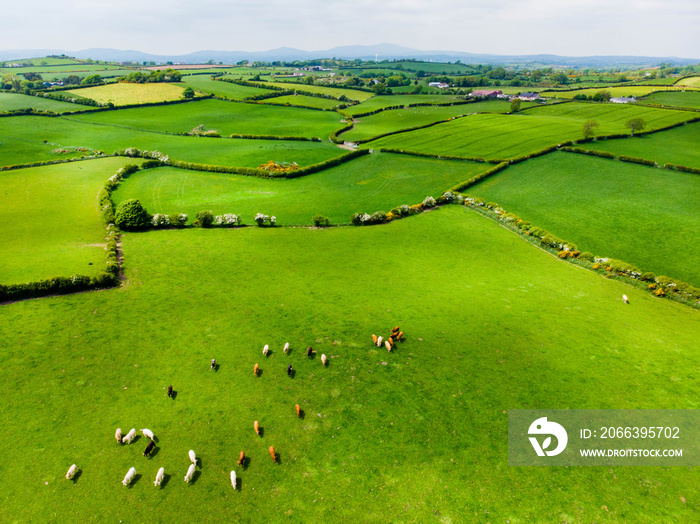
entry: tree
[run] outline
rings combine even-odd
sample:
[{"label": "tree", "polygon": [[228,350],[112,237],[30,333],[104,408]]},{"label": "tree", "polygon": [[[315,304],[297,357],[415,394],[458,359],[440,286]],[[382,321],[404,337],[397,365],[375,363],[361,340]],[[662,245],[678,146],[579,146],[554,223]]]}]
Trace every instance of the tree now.
[{"label": "tree", "polygon": [[184,89],[182,94],[185,99],[190,99],[194,98],[194,94],[195,96],[194,90],[190,87],[188,87]]},{"label": "tree", "polygon": [[140,201],[136,199],[131,199],[121,202],[118,206],[115,213],[115,222],[118,227],[125,230],[134,230],[145,229],[150,225],[151,217],[143,207]]},{"label": "tree", "polygon": [[514,98],[511,102],[510,109],[510,113],[515,113],[519,111],[520,109],[521,104],[521,100],[518,98]]},{"label": "tree", "polygon": [[102,77],[97,74],[93,74],[95,75],[90,75],[85,77],[82,81],[81,84],[83,85],[87,85],[101,83],[102,81]]},{"label": "tree", "polygon": [[644,119],[640,117],[635,117],[626,122],[625,126],[631,130],[631,136],[634,136],[635,131],[641,131],[645,126],[646,128],[646,123]]},{"label": "tree", "polygon": [[594,120],[586,120],[583,125],[583,135],[586,140],[593,137],[595,133],[594,130],[599,127],[599,123]]},{"label": "tree", "polygon": [[599,102],[608,102],[612,96],[610,91],[604,90],[602,90],[597,92],[593,95],[592,100]]},{"label": "tree", "polygon": [[385,93],[387,89],[385,84],[380,82],[375,84],[371,87],[371,88],[373,92],[377,95],[381,95]]}]

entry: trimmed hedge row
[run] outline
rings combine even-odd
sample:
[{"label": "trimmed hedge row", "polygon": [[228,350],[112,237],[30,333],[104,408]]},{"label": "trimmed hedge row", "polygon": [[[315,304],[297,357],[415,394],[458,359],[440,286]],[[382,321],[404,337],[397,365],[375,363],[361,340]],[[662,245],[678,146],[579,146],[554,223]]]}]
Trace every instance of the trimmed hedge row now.
[{"label": "trimmed hedge row", "polygon": [[351,123],[331,133],[330,137],[329,137],[332,142],[336,144],[343,144],[345,141],[342,139],[338,139],[338,135],[348,131],[354,127],[354,124],[351,120]]},{"label": "trimmed hedge row", "polygon": [[9,111],[0,112],[0,117],[18,116],[25,115],[56,117],[60,116],[60,114],[53,111],[47,110],[37,110],[33,108],[21,108],[23,109],[7,110]]},{"label": "trimmed hedge row", "polygon": [[65,294],[97,289],[102,289],[116,286],[119,282],[119,278],[105,271],[95,276],[77,275],[69,277],[55,277],[48,279],[20,284],[0,285],[0,302],[5,302],[56,295]]},{"label": "trimmed hedge row", "polygon": [[99,154],[82,157],[78,157],[35,162],[23,164],[0,166],[0,171],[5,171],[50,165],[89,160],[97,158],[102,158],[114,155],[106,155],[102,152]]},{"label": "trimmed hedge row", "polygon": [[484,179],[489,177],[497,173],[509,166],[508,162],[502,162],[498,164],[498,165],[467,180],[450,188],[450,190],[456,192],[460,192],[477,183]]},{"label": "trimmed hedge row", "polygon": [[589,155],[604,158],[611,159],[615,159],[616,155],[612,153],[605,151],[588,150],[586,149],[575,147],[561,147],[560,149],[561,151]]},{"label": "trimmed hedge row", "polygon": [[395,154],[400,154],[412,156],[442,160],[468,161],[480,163],[500,163],[487,160],[481,157],[464,157],[460,156],[439,154],[425,153],[413,151],[388,148],[382,148],[378,151]]},{"label": "trimmed hedge row", "polygon": [[305,141],[322,142],[322,139],[318,137],[287,136],[271,135],[262,135],[240,134],[231,134],[229,138],[244,139],[250,139],[271,140],[294,141]]},{"label": "trimmed hedge row", "polygon": [[[560,150],[566,152],[589,155],[609,159],[655,167],[661,167],[655,161],[626,155],[618,155],[605,151],[590,150],[581,148],[571,147],[561,147]],[[666,163],[662,167],[668,170],[675,170],[695,174],[700,174],[700,168],[678,165],[670,163]]]},{"label": "trimmed hedge row", "polygon": [[[439,124],[446,123],[453,120],[466,116],[467,115],[460,115],[427,124],[406,128],[385,133],[374,136],[367,139],[357,140],[354,143],[361,144],[365,143],[389,136],[413,131],[428,128]],[[346,132],[341,130],[335,134],[339,134],[342,132]]]}]

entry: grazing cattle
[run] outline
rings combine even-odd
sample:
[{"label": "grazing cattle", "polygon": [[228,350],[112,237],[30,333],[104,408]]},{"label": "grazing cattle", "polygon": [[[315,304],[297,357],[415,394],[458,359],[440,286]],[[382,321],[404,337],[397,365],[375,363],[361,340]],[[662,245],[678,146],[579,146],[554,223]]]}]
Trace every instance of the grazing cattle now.
[{"label": "grazing cattle", "polygon": [[295,407],[296,413],[299,418],[301,417],[301,410],[299,404],[296,404]]},{"label": "grazing cattle", "polygon": [[195,452],[193,450],[189,450],[188,454],[189,456],[190,461],[195,465],[197,464],[197,460]]},{"label": "grazing cattle", "polygon": [[276,454],[275,450],[273,446],[270,446],[269,449],[269,453],[274,463],[275,461],[276,463]]},{"label": "grazing cattle", "polygon": [[288,341],[287,343],[285,343],[283,350],[285,354],[288,354],[290,345],[289,345]]},{"label": "grazing cattle", "polygon": [[382,346],[383,338],[382,336],[379,336],[377,342],[377,346],[380,347]]},{"label": "grazing cattle", "polygon": [[254,421],[254,429],[257,435],[260,435],[259,427],[259,423],[256,419],[256,421]]},{"label": "grazing cattle", "polygon": [[399,328],[400,329],[398,325],[392,329],[392,333],[396,333],[399,332]]},{"label": "grazing cattle", "polygon": [[239,466],[243,466],[245,459],[245,452],[241,450],[239,458],[238,463]]},{"label": "grazing cattle", "polygon": [[155,486],[160,486],[164,476],[164,468],[162,467],[158,470],[154,483]]},{"label": "grazing cattle", "polygon": [[195,471],[195,465],[193,464],[191,465],[190,465],[186,474],[183,480],[187,483],[189,483],[193,476]]},{"label": "grazing cattle", "polygon": [[66,474],[65,478],[69,480],[73,479],[74,476],[78,469],[76,464],[73,464],[69,469]]},{"label": "grazing cattle", "polygon": [[387,341],[392,347],[392,349],[394,345],[394,341],[393,337],[390,336],[387,340]]},{"label": "grazing cattle", "polygon": [[154,440],[154,436],[153,432],[149,429],[144,428],[144,429],[140,430],[143,432],[144,436],[150,439],[150,440]]},{"label": "grazing cattle", "polygon": [[628,298],[627,296],[623,294],[622,298],[624,303],[628,304]]},{"label": "grazing cattle", "polygon": [[115,435],[116,440],[121,444],[122,442],[122,433],[121,428],[117,428]]},{"label": "grazing cattle", "polygon": [[262,351],[263,355],[267,357],[267,356],[269,352],[269,345],[266,344],[263,349]]},{"label": "grazing cattle", "polygon": [[236,490],[236,488],[237,480],[235,471],[232,470],[230,474],[231,483],[234,490]]},{"label": "grazing cattle", "polygon": [[215,370],[216,366],[216,359],[212,359],[211,364],[211,370]]},{"label": "grazing cattle", "polygon": [[287,369],[287,375],[291,377],[293,369],[291,364],[290,364]]},{"label": "grazing cattle", "polygon": [[128,470],[128,471],[122,482],[123,485],[126,486],[132,481],[136,473],[136,471],[134,467],[133,467]]},{"label": "grazing cattle", "polygon": [[254,367],[254,375],[257,376],[259,371],[259,365],[257,362]]},{"label": "grazing cattle", "polygon": [[375,334],[372,334],[373,345],[374,344],[376,345],[378,338]]},{"label": "grazing cattle", "polygon": [[172,398],[173,396],[173,387],[171,384],[168,388],[167,392],[167,396]]},{"label": "grazing cattle", "polygon": [[401,333],[400,331],[396,337],[397,340],[402,341],[403,341],[403,337],[404,333],[402,330]]},{"label": "grazing cattle", "polygon": [[148,444],[143,453],[143,456],[146,457],[150,455],[155,446],[155,443],[152,439]]},{"label": "grazing cattle", "polygon": [[325,354],[322,354],[321,358],[322,364],[323,365],[325,366],[327,363],[327,358]]},{"label": "grazing cattle", "polygon": [[389,341],[385,341],[385,346],[390,353],[392,351],[392,347]]},{"label": "grazing cattle", "polygon": [[134,438],[136,434],[136,430],[133,428],[123,437],[122,442],[127,442],[129,445]]}]

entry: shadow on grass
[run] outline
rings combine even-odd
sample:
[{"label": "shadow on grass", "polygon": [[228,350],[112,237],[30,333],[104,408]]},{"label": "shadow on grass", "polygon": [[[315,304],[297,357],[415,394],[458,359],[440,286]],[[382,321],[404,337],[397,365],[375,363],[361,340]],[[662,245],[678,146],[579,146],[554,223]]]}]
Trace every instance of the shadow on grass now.
[{"label": "shadow on grass", "polygon": [[191,485],[195,484],[200,476],[201,476],[201,472],[199,471],[195,471],[189,483]]},{"label": "shadow on grass", "polygon": [[294,369],[293,369],[289,372],[288,376],[292,379],[294,378],[296,374],[296,370]]},{"label": "shadow on grass", "polygon": [[82,470],[80,469],[78,469],[74,474],[71,480],[73,481],[73,484],[75,484],[82,474]]},{"label": "shadow on grass", "polygon": [[298,418],[303,420],[305,417],[305,412],[302,408],[302,410],[300,410]]},{"label": "shadow on grass", "polygon": [[246,456],[240,465],[243,471],[244,471],[249,467],[250,461],[251,460],[250,457]]},{"label": "shadow on grass", "polygon": [[263,370],[262,368],[258,368],[258,371],[257,376],[260,377],[263,375]]},{"label": "shadow on grass", "polygon": [[178,394],[179,393],[175,390],[173,390],[171,395],[171,399],[176,399],[176,398]]},{"label": "shadow on grass", "polygon": [[264,435],[264,427],[260,426],[259,426],[258,431],[258,435],[261,439]]},{"label": "shadow on grass", "polygon": [[157,456],[160,451],[160,448],[158,447],[154,447],[150,453],[150,454],[145,457],[149,459],[150,459],[156,456]]},{"label": "shadow on grass", "polygon": [[131,489],[143,476],[142,474],[136,473],[129,484],[128,483],[127,488]]},{"label": "shadow on grass", "polygon": [[166,474],[165,473],[161,482],[160,487],[161,489],[165,487],[168,483],[172,477],[172,475]]},{"label": "shadow on grass", "polygon": [[243,488],[243,480],[241,477],[237,477],[236,482],[236,486],[234,487],[234,491],[241,491]]}]

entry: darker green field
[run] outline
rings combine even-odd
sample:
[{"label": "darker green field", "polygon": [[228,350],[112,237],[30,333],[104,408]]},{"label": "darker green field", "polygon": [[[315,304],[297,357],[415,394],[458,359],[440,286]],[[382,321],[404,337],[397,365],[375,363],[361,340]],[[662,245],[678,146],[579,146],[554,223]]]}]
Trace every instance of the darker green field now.
[{"label": "darker green field", "polygon": [[570,153],[552,153],[509,168],[469,189],[469,193],[497,203],[535,225],[576,244],[581,251],[589,251],[597,256],[618,259],[635,265],[643,270],[689,282],[697,286],[700,282],[700,252],[686,247],[700,244],[700,215],[697,210],[700,199],[700,176]]},{"label": "darker green field", "polygon": [[10,111],[20,109],[32,108],[41,111],[46,110],[56,112],[62,112],[82,110],[86,107],[71,103],[53,100],[48,98],[44,98],[40,96],[30,96],[22,94],[0,92],[0,112]]},{"label": "darker green field", "polygon": [[638,101],[638,104],[644,105],[653,104],[657,104],[670,106],[700,109],[700,91],[673,91],[671,92],[662,92],[654,93]]},{"label": "darker green field", "polygon": [[241,100],[248,97],[270,92],[270,90],[240,85],[228,82],[212,80],[209,75],[189,75],[182,78],[183,84],[205,93],[210,93],[220,97],[228,98],[234,100]]},{"label": "darker green field", "polygon": [[[480,216],[456,206],[380,227],[310,229],[169,231],[124,236],[128,284],[122,289],[3,305],[0,327],[0,378],[5,386],[4,435],[13,448],[0,483],[5,495],[3,513],[12,520],[48,521],[59,511],[73,520],[178,521],[185,514],[194,521],[219,520],[328,522],[345,520],[430,522],[438,514],[442,520],[499,522],[577,520],[604,522],[693,521],[698,473],[692,468],[512,468],[507,465],[507,410],[519,408],[697,408],[697,312],[562,263]],[[156,456],[143,459],[144,438],[121,448],[112,437],[116,428],[151,428],[158,439]],[[392,354],[370,345],[370,333],[382,333],[399,323],[408,339]],[[194,484],[183,483],[190,448],[202,461]],[[119,483],[131,465],[140,475],[129,489]],[[62,478],[72,462],[82,469],[75,484]],[[151,484],[161,465],[168,476],[160,490]],[[246,470],[235,465],[240,449],[251,459]],[[233,492],[227,474],[235,468],[241,488]],[[266,451],[273,444],[281,462],[273,465]],[[179,393],[174,401],[164,396],[168,383]],[[318,355],[309,361],[301,353],[311,345]],[[252,432],[254,419],[265,429],[262,438]],[[325,369],[318,360],[321,352],[333,358]],[[218,358],[219,372],[209,371],[209,359]],[[274,353],[265,360],[260,350],[267,343]],[[264,372],[256,379],[251,372],[256,361]],[[292,380],[284,372],[290,362],[297,372]],[[305,411],[303,420],[294,415],[295,402]],[[280,350],[287,340],[293,348],[289,356]],[[622,305],[621,293],[628,293],[631,305]]]}]

